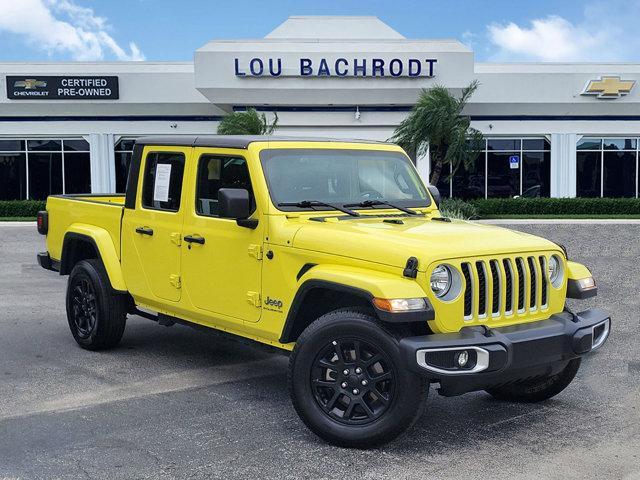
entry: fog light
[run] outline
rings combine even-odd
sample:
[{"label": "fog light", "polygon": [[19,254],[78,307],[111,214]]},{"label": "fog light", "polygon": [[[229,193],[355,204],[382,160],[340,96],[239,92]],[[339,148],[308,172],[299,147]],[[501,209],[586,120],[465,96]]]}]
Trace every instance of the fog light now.
[{"label": "fog light", "polygon": [[466,366],[468,362],[469,358],[469,354],[466,350],[461,352],[457,355],[456,363],[457,361],[458,366],[462,368]]}]

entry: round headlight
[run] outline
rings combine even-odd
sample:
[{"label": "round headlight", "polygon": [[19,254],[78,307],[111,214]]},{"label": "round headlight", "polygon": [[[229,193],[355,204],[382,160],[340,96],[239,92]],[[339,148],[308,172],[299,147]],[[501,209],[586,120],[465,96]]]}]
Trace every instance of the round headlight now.
[{"label": "round headlight", "polygon": [[452,275],[450,270],[448,266],[442,265],[438,265],[433,271],[431,275],[430,282],[431,288],[436,297],[440,298],[446,295],[449,291],[451,287],[452,281]]},{"label": "round headlight", "polygon": [[562,263],[560,259],[557,255],[552,255],[549,260],[548,269],[549,267],[549,280],[553,286],[557,288],[561,285],[563,280],[563,276]]}]

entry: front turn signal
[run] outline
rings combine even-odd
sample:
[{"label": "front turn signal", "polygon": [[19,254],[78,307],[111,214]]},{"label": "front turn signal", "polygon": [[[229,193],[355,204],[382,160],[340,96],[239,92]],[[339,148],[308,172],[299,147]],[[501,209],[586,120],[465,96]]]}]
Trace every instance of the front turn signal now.
[{"label": "front turn signal", "polygon": [[577,283],[580,288],[580,289],[585,290],[596,288],[596,284],[594,278],[592,277],[587,277],[589,278],[585,278],[577,280]]},{"label": "front turn signal", "polygon": [[391,299],[375,298],[373,300],[374,305],[379,309],[387,312],[394,313],[426,310],[427,304],[424,298]]},{"label": "front turn signal", "polygon": [[567,286],[567,297],[577,299],[584,299],[593,297],[597,295],[597,287],[594,278],[592,276],[579,279],[569,279]]}]

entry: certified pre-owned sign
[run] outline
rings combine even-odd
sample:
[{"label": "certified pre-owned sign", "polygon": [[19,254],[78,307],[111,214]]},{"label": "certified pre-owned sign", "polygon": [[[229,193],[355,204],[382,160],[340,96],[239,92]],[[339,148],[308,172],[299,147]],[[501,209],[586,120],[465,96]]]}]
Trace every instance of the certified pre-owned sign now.
[{"label": "certified pre-owned sign", "polygon": [[6,76],[7,98],[18,100],[95,100],[99,99],[114,100],[119,98],[118,76]]}]

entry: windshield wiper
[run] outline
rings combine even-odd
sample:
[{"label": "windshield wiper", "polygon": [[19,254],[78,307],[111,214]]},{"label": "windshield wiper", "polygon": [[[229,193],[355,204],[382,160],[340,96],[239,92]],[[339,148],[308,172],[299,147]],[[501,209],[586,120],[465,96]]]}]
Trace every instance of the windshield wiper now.
[{"label": "windshield wiper", "polygon": [[330,203],[314,200],[305,200],[297,202],[284,202],[278,203],[278,206],[288,207],[311,208],[315,206],[322,206],[331,208],[342,212],[351,216],[360,216],[359,213],[341,206]]},{"label": "windshield wiper", "polygon": [[343,206],[348,207],[372,207],[382,205],[388,206],[392,208],[396,209],[411,215],[420,215],[420,213],[410,209],[390,203],[391,202],[380,200],[366,200],[360,203],[346,204]]}]

